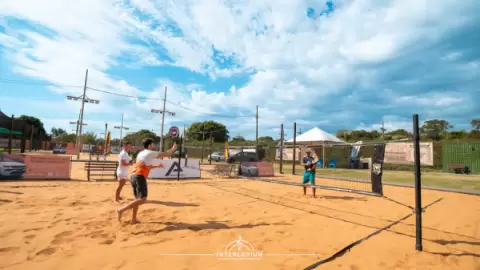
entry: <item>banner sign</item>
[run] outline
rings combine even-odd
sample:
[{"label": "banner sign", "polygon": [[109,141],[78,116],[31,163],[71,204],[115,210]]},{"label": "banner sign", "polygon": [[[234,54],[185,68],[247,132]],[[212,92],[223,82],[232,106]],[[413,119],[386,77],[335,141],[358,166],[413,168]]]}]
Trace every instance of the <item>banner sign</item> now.
[{"label": "banner sign", "polygon": [[117,154],[118,154],[122,151],[122,147],[118,146],[111,146],[110,151],[110,153]]},{"label": "banner sign", "polygon": [[169,130],[169,134],[171,138],[175,141],[177,138],[178,140],[179,135],[179,131],[178,127],[174,126],[172,126]]},{"label": "banner sign", "polygon": [[15,180],[20,179],[70,179],[70,157],[66,156],[46,155],[36,155],[0,154],[0,178],[3,179]]},{"label": "banner sign", "polygon": [[383,175],[383,166],[385,155],[385,145],[381,144],[383,145],[375,145],[374,147],[372,159],[371,173],[372,191],[373,192],[378,194],[383,195],[382,177]]},{"label": "banner sign", "polygon": [[[384,162],[394,164],[414,164],[414,148],[413,143],[387,143],[385,151],[385,158]],[[427,165],[434,166],[433,157],[433,143],[420,143],[420,161],[421,165]]]},{"label": "banner sign", "polygon": [[241,162],[240,167],[240,175],[250,177],[261,177],[274,176],[274,168],[273,163],[265,162]]},{"label": "banner sign", "polygon": [[201,178],[200,164],[200,160],[196,159],[181,159],[180,164],[177,159],[163,160],[158,159],[153,161],[153,165],[159,165],[160,163],[164,165],[164,168],[155,168],[150,171],[149,178],[154,179],[177,179],[179,169],[180,171],[180,178]]}]

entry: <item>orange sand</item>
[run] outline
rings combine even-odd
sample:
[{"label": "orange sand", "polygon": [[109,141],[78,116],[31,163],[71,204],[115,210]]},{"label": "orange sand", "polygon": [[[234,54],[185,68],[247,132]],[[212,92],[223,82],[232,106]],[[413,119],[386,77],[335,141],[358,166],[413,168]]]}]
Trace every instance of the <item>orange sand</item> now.
[{"label": "orange sand", "polygon": [[[113,210],[119,206],[111,202],[116,182],[88,182],[80,180],[62,181],[14,181],[0,182],[0,269],[11,269],[219,269],[239,270],[252,269],[302,269],[333,254],[345,246],[412,212],[409,208],[381,198],[333,191],[319,190],[317,199],[303,196],[299,187],[232,179],[219,179],[202,172],[202,179],[181,181],[149,180],[149,193],[152,203],[142,206],[139,213],[141,224],[129,225],[130,212],[125,213],[124,223],[118,224]],[[429,207],[423,215],[424,252],[415,252],[415,216],[363,242],[341,257],[323,265],[319,269],[480,269],[480,197],[433,191],[423,191],[424,206],[442,197],[441,201]],[[264,255],[257,260],[221,260],[216,254],[240,236]],[[414,206],[414,189],[386,186],[384,195],[405,204]],[[72,169],[74,179],[85,179],[81,163],[74,163]],[[125,198],[132,199],[131,188],[128,184],[122,193]],[[277,177],[295,179],[290,174]]]}]

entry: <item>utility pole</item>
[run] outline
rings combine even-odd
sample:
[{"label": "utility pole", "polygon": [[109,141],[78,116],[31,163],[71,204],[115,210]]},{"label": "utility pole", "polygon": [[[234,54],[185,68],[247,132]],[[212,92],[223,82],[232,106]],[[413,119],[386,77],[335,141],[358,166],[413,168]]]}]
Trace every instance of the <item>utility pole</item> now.
[{"label": "utility pole", "polygon": [[123,125],[124,115],[122,112],[121,125],[122,126],[114,126],[115,129],[120,129],[120,148],[122,145],[122,133],[123,129],[128,130],[130,129],[128,127],[124,127]]},{"label": "utility pole", "polygon": [[283,174],[283,154],[284,138],[284,131],[283,124],[281,124],[280,142],[280,174]]},{"label": "utility pole", "polygon": [[167,91],[167,87],[165,87],[164,98],[163,110],[151,109],[152,114],[153,113],[157,113],[162,114],[161,128],[160,141],[160,151],[163,151],[164,131],[164,123],[165,113],[167,113],[172,116],[175,116],[176,113],[175,112],[171,112],[166,110]]},{"label": "utility pole", "polygon": [[302,129],[300,128],[298,133],[296,134],[301,135],[302,133]]},{"label": "utility pole", "polygon": [[381,129],[382,135],[382,139],[384,139],[385,131],[387,131],[384,127],[384,121],[382,121],[382,125]]},{"label": "utility pole", "polygon": [[77,160],[80,159],[81,141],[82,131],[83,121],[84,109],[86,94],[88,78],[88,68],[86,71],[84,86],[84,90],[82,98],[81,111],[80,115],[79,132],[77,138]]},{"label": "utility pole", "polygon": [[258,150],[258,132],[259,116],[259,109],[257,104],[256,109],[256,147]]},{"label": "utility pole", "polygon": [[104,132],[105,136],[104,139],[106,142],[107,137],[107,133],[108,125],[109,124],[105,123],[105,134]]},{"label": "utility pole", "polygon": [[[161,130],[160,141],[160,151],[164,152],[163,151],[163,147],[164,134],[164,124],[165,112],[164,114],[166,107],[167,92],[167,88],[165,85],[164,96],[164,100],[162,114]],[[181,152],[181,149],[180,150]]]},{"label": "utility pole", "polygon": [[85,103],[97,104],[101,101],[97,100],[91,99],[86,96],[87,85],[88,79],[88,68],[86,71],[83,95],[79,97],[71,96],[67,96],[67,99],[70,100],[77,101],[81,99],[82,105],[81,103],[80,117],[79,115],[78,126],[78,132],[76,140],[77,154],[77,161],[80,157],[80,148],[82,132],[82,128],[84,124],[83,121],[84,111],[84,107]]}]

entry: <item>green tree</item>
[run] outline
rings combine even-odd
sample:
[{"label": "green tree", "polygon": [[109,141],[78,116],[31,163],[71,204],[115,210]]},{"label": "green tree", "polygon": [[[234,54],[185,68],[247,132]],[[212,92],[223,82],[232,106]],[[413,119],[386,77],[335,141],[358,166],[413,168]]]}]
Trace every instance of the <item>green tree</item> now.
[{"label": "green tree", "polygon": [[461,131],[453,131],[448,134],[448,138],[451,139],[463,139],[468,138],[469,134],[464,130],[459,130]]},{"label": "green tree", "polygon": [[472,130],[479,131],[480,131],[480,119],[474,119],[472,120],[471,121],[471,126]]},{"label": "green tree", "polygon": [[453,127],[448,121],[444,120],[443,120],[433,119],[435,120],[431,120],[425,121],[420,130],[421,134],[425,137],[436,141],[440,140],[443,136],[445,136],[449,129],[453,128]]},{"label": "green tree", "polygon": [[87,133],[83,133],[81,137],[82,138],[82,142],[83,144],[87,144],[94,145],[97,139],[97,135],[95,133],[91,132],[85,132]]},{"label": "green tree", "polygon": [[387,133],[387,135],[391,136],[391,138],[395,140],[399,139],[408,138],[412,138],[413,134],[409,132],[404,129],[398,129]]},{"label": "green tree", "polygon": [[43,122],[38,118],[32,116],[22,115],[17,119],[21,120],[25,120],[27,124],[35,126],[35,127],[40,129],[40,132],[46,134],[46,133]]},{"label": "green tree", "polygon": [[61,128],[57,128],[53,127],[51,130],[51,135],[54,137],[58,136],[62,134],[67,134],[66,130],[65,130]]},{"label": "green tree", "polygon": [[64,133],[55,137],[55,141],[58,143],[75,143],[76,141],[76,135],[74,134],[70,134]]},{"label": "green tree", "polygon": [[[155,134],[155,133],[151,131],[146,129],[143,129],[136,132],[130,133],[126,135],[123,139],[123,141],[128,141],[135,145],[140,145],[142,140],[146,138],[152,138],[157,145],[160,141],[160,137]],[[164,139],[165,141],[165,136]],[[118,145],[119,141],[117,144]]]},{"label": "green tree", "polygon": [[212,135],[214,142],[224,142],[228,141],[229,136],[229,132],[224,124],[209,120],[210,121],[198,122],[192,123],[188,129],[186,133],[189,140],[200,141],[204,139],[209,140]]},{"label": "green tree", "polygon": [[258,141],[259,145],[268,146],[274,146],[276,144],[274,139],[270,136],[262,136],[258,138]]},{"label": "green tree", "polygon": [[347,141],[352,138],[351,137],[350,135],[352,133],[348,130],[338,130],[336,133],[336,137],[342,140]]}]

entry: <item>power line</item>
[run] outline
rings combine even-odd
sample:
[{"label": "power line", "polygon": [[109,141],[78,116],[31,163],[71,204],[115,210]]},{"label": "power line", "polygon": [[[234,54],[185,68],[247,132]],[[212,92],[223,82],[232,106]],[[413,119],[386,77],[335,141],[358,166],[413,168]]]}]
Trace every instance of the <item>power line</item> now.
[{"label": "power line", "polygon": [[99,89],[90,87],[87,87],[87,89],[94,91],[103,93],[112,95],[124,97],[137,99],[142,100],[158,100],[162,101],[165,99],[158,98],[154,98],[138,96],[129,95],[117,93],[109,91]]},{"label": "power line", "polygon": [[[5,79],[0,79],[0,83],[17,84],[23,85],[42,86],[50,86],[70,88],[82,88],[85,86],[75,85],[67,85],[51,83],[44,82],[24,81]],[[181,104],[166,100],[167,102],[185,110],[191,112],[207,116],[229,118],[246,118],[255,117],[257,114],[245,115],[230,115],[210,113],[201,112],[181,105]],[[123,97],[136,99],[141,100],[148,100],[163,101],[164,99],[159,98],[155,98],[143,96],[137,96],[117,93],[109,91],[91,87],[87,87],[87,89],[94,91],[112,95]]]}]

